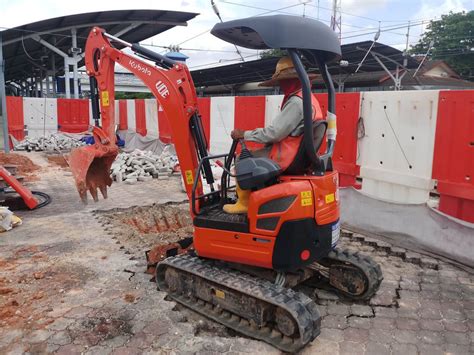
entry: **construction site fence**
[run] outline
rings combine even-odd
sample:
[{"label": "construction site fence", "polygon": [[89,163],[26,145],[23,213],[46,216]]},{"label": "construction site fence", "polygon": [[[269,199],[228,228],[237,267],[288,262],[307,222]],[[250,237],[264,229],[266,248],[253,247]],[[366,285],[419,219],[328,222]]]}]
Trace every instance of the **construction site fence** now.
[{"label": "construction site fence", "polygon": [[[334,166],[340,173],[340,186],[358,188],[366,195],[379,200],[401,204],[426,204],[434,190],[439,194],[439,210],[448,215],[474,224],[474,90],[454,91],[426,90],[421,91],[395,91],[348,93],[338,93],[336,97],[337,131],[337,141],[333,158]],[[280,110],[282,95],[207,97],[198,99],[199,110],[211,154],[227,152],[231,145],[230,132],[236,128],[247,130],[268,126]],[[59,131],[76,133],[86,131],[93,122],[89,100],[68,99],[7,97],[7,106],[9,133],[19,141],[26,136],[33,137],[43,136]],[[120,130],[130,130],[147,137],[157,138],[166,143],[173,143],[173,137],[166,113],[155,99],[115,100],[116,124]],[[324,113],[326,112],[327,94],[315,94]],[[249,145],[254,149],[258,144]]]}]

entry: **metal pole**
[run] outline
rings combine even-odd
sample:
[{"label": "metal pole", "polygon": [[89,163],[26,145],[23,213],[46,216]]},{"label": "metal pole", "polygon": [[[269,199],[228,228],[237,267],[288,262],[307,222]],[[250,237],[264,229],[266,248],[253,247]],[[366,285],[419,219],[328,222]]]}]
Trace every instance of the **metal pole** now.
[{"label": "metal pole", "polygon": [[[51,58],[52,77],[52,85],[53,97],[57,98],[56,85],[56,70],[55,61],[55,57],[54,53],[52,53]],[[54,42],[55,44],[55,41]]]},{"label": "metal pole", "polygon": [[409,42],[410,26],[410,21],[408,21],[408,24],[406,38],[406,45],[405,49],[404,54],[403,66],[405,67],[407,66],[407,62]]},{"label": "metal pole", "polygon": [[70,99],[70,80],[69,63],[68,58],[64,58],[64,63],[65,81],[65,88],[66,98]]},{"label": "metal pole", "polygon": [[72,37],[73,57],[74,61],[73,68],[73,82],[74,94],[74,98],[77,99],[79,98],[78,79],[78,74],[77,55],[75,51],[75,48],[77,48],[77,32],[75,28],[74,27],[71,31]]},{"label": "metal pole", "polygon": [[3,139],[0,139],[0,144],[6,153],[9,153],[10,149],[9,144],[8,127],[8,123],[6,105],[5,79],[4,75],[5,63],[3,59],[3,47],[2,32],[0,32],[0,83],[1,111],[2,115],[0,120],[2,125],[3,129],[0,134],[3,135]]}]

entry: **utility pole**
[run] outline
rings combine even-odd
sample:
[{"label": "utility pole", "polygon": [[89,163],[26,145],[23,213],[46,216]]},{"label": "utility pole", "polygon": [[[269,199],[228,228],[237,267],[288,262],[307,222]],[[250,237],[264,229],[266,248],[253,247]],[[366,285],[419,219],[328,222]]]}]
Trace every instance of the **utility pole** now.
[{"label": "utility pole", "polygon": [[[211,0],[211,5],[213,9],[214,12],[219,19],[222,24],[223,21],[221,17],[220,13],[217,6],[214,2],[214,0]],[[237,46],[234,43],[234,46],[238,55],[239,55],[243,63],[245,60],[243,56]]]},{"label": "utility pole", "polygon": [[409,42],[410,26],[410,21],[408,21],[408,24],[406,38],[406,46],[404,54],[403,66],[405,67],[407,66],[407,62]]},{"label": "utility pole", "polygon": [[339,40],[341,43],[341,0],[333,0],[333,4],[331,20],[331,27],[335,33],[336,32],[338,35]]},{"label": "utility pole", "polygon": [[2,32],[0,32],[0,96],[1,102],[0,100],[1,109],[0,114],[1,112],[1,122],[3,129],[0,133],[4,137],[0,137],[0,144],[1,146],[3,143],[3,148],[6,153],[9,153],[10,149],[9,145],[8,126],[7,114],[6,103],[5,80],[4,74],[5,68],[5,62],[3,58],[3,47]]}]

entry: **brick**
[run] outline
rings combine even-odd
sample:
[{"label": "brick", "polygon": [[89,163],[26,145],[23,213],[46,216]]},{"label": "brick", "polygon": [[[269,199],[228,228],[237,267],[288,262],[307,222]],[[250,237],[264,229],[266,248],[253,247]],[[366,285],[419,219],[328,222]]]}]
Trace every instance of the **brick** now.
[{"label": "brick", "polygon": [[404,343],[417,344],[418,342],[418,334],[416,331],[408,330],[396,330],[393,332],[395,341],[399,343]]},{"label": "brick", "polygon": [[440,320],[426,319],[420,319],[419,322],[420,328],[423,330],[440,331],[444,331],[444,329],[445,329],[442,321]]},{"label": "brick", "polygon": [[322,339],[335,342],[341,342],[344,340],[343,331],[344,330],[326,328],[322,328],[321,330],[321,334],[319,335],[317,339]]},{"label": "brick", "polygon": [[392,353],[394,355],[418,355],[418,350],[416,345],[412,344],[407,344],[401,343],[403,344],[398,343],[394,343],[391,345]]},{"label": "brick", "polygon": [[423,330],[419,332],[419,333],[421,340],[424,343],[434,345],[439,345],[444,343],[444,338],[442,333],[440,332],[436,332],[425,330]]},{"label": "brick", "polygon": [[339,329],[343,329],[347,328],[347,321],[346,317],[342,316],[340,316],[328,315],[322,319],[322,327],[333,328]]},{"label": "brick", "polygon": [[379,329],[371,328],[369,331],[369,340],[372,342],[382,343],[387,344],[391,343],[394,339],[393,334],[391,330]]},{"label": "brick", "polygon": [[372,319],[372,324],[373,328],[378,329],[385,329],[387,330],[396,328],[395,327],[395,320],[390,318],[378,317],[376,317]]},{"label": "brick", "polygon": [[368,306],[360,305],[352,305],[351,308],[351,314],[355,316],[364,317],[370,317],[374,316],[374,312],[372,308]]},{"label": "brick", "polygon": [[343,354],[350,355],[363,355],[365,351],[364,346],[363,344],[354,342],[345,341],[341,343],[340,344],[340,355],[345,355]]},{"label": "brick", "polygon": [[351,316],[347,318],[348,322],[348,325],[351,327],[365,329],[370,329],[372,326],[372,322],[373,318],[364,318],[353,316]]},{"label": "brick", "polygon": [[396,319],[396,325],[399,330],[419,330],[420,328],[417,320],[406,318],[400,318]]},{"label": "brick", "polygon": [[386,354],[387,355],[391,354],[390,345],[388,344],[383,344],[379,343],[369,342],[366,347],[365,354],[366,355],[382,355]]},{"label": "brick", "polygon": [[471,354],[473,353],[472,351],[473,349],[470,350],[469,346],[465,345],[451,344],[446,344],[446,353],[451,355],[451,354],[455,355],[460,354],[458,355]]},{"label": "brick", "polygon": [[350,307],[344,304],[338,303],[331,303],[329,304],[328,305],[328,314],[331,315],[348,316],[350,313]]},{"label": "brick", "polygon": [[469,345],[470,341],[469,337],[466,333],[458,332],[454,332],[448,331],[444,333],[445,341],[450,344],[465,345]]},{"label": "brick", "polygon": [[397,318],[398,316],[397,311],[395,308],[379,307],[374,307],[374,309],[376,317],[394,318]]},{"label": "brick", "polygon": [[421,343],[422,344],[418,344],[419,355],[445,355],[445,350],[444,352],[443,347]]},{"label": "brick", "polygon": [[468,331],[468,327],[465,322],[457,320],[453,320],[445,319],[447,320],[443,320],[443,324],[446,330],[450,331],[459,332],[466,332]]},{"label": "brick", "polygon": [[429,309],[423,308],[419,310],[419,314],[422,319],[428,319],[437,320],[441,320],[442,318],[440,310],[434,309]]},{"label": "brick", "polygon": [[343,333],[345,341],[349,341],[359,343],[363,343],[368,340],[369,335],[369,331],[365,329],[355,328],[349,327],[345,329],[344,329]]}]

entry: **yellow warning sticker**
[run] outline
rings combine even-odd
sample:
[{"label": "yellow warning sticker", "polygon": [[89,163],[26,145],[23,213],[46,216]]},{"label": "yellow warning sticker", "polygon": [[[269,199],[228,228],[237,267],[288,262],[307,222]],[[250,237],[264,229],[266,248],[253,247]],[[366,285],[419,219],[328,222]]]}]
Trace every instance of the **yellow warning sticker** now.
[{"label": "yellow warning sticker", "polygon": [[225,293],[223,291],[216,289],[215,292],[216,297],[223,299],[225,299]]},{"label": "yellow warning sticker", "polygon": [[105,106],[109,106],[109,95],[108,91],[102,91],[101,96],[102,105]]},{"label": "yellow warning sticker", "polygon": [[192,170],[186,170],[185,173],[186,182],[188,185],[192,185],[194,183],[193,174]]},{"label": "yellow warning sticker", "polygon": [[309,206],[313,204],[312,197],[312,191],[302,191],[301,194],[301,206]]},{"label": "yellow warning sticker", "polygon": [[335,197],[334,193],[330,193],[332,194],[329,194],[325,196],[325,200],[326,204],[331,203],[335,201]]}]

